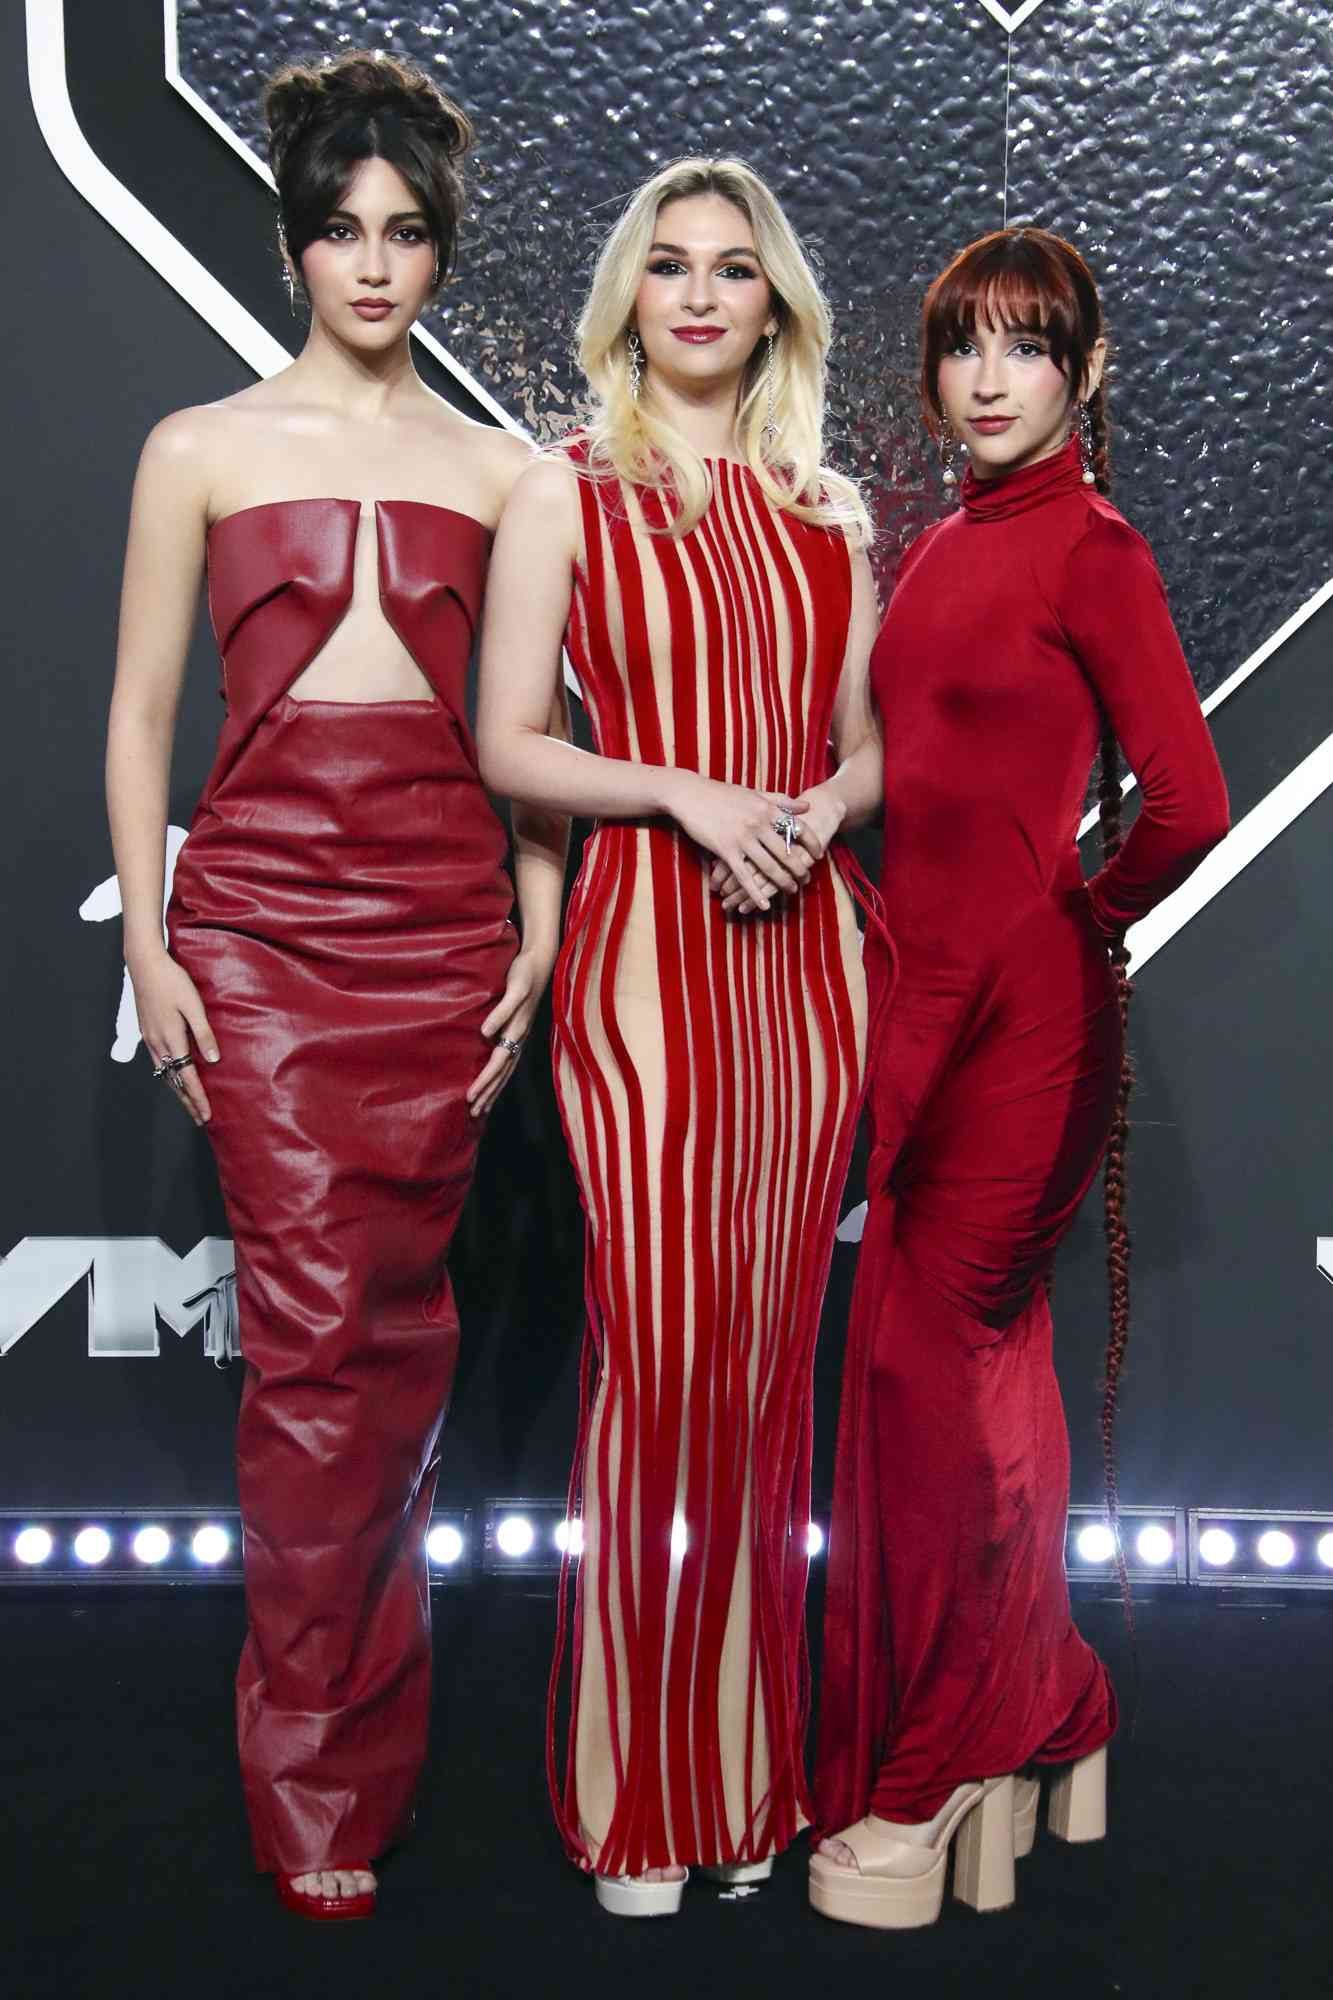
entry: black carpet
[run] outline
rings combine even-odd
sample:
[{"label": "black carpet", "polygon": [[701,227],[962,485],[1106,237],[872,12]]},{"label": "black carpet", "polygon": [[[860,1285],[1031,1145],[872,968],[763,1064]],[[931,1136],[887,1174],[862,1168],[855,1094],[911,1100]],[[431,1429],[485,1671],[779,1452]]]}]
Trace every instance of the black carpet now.
[{"label": "black carpet", "polygon": [[[1142,1693],[1134,1737],[1117,1745],[1107,1844],[1071,1849],[1044,1837],[1021,1870],[1017,1910],[981,1919],[953,1904],[932,1930],[890,1936],[816,1919],[805,1903],[803,1847],[785,1857],[768,1889],[730,1901],[707,1883],[692,1883],[676,1920],[618,1922],[596,1909],[589,1884],[565,1864],[549,1818],[542,1771],[544,1690],[553,1606],[550,1594],[497,1583],[436,1593],[437,1698],[435,1747],[416,1840],[386,1864],[377,1919],[334,1931],[291,1919],[251,1869],[230,1737],[230,1678],[243,1623],[238,1593],[207,1587],[138,1595],[25,1593],[0,1599],[5,1698],[0,1745],[0,1990],[10,2000],[183,1996],[183,2000],[342,2000],[342,1996],[580,1995],[580,2000],[694,2000],[706,1995],[868,1995],[875,2000],[1124,1996],[1129,2000],[1307,1999],[1333,1991],[1328,1798],[1333,1771],[1333,1598],[1282,1605],[1162,1597],[1139,1606]],[[1085,1603],[1079,1621],[1124,1678],[1125,1642],[1116,1605]]]}]

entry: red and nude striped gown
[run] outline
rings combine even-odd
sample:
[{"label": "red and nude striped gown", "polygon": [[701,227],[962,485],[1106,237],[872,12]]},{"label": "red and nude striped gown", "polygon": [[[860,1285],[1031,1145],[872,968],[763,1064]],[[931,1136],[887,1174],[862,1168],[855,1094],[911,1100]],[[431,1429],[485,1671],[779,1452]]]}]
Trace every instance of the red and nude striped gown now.
[{"label": "red and nude striped gown", "polygon": [[[728,918],[708,889],[709,858],[668,821],[598,823],[587,844],[555,978],[555,1069],[562,1115],[588,1223],[584,1414],[571,1494],[582,1520],[564,1781],[551,1774],[557,1814],[570,1856],[604,1874],[762,1858],[787,1844],[810,1816],[801,1756],[807,1698],[803,1632],[814,1341],[861,1092],[866,1001],[851,893],[834,866],[821,866],[799,898],[762,917]],[[667,518],[655,494],[581,477],[582,547],[567,638],[599,752],[794,796],[829,773],[831,716],[848,637],[852,579],[844,537],[772,509],[748,467],[710,460],[714,496],[701,522],[680,540],[647,531]],[[564,1597],[551,1714],[564,1652]]]}]

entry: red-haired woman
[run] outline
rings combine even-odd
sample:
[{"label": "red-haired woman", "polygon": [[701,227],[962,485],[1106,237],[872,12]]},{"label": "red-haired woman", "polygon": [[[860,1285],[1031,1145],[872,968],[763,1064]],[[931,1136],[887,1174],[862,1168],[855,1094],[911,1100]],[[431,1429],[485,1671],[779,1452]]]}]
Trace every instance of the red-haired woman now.
[{"label": "red-haired woman", "polygon": [[[1050,1821],[1069,1838],[1094,1838],[1104,1824],[1105,1749],[1116,1719],[1107,1672],[1072,1624],[1063,1561],[1068,1479],[1068,1435],[1053,1366],[1046,1274],[1105,1150],[1113,1302],[1106,1421],[1127,1332],[1123,1052],[1125,929],[1183,881],[1228,825],[1225,788],[1151,553],[1108,500],[1103,321],[1095,283],[1077,251],[1047,231],[1014,228],[974,242],[939,276],[925,299],[922,391],[927,422],[948,459],[960,441],[971,459],[957,511],[919,537],[902,564],[871,668],[887,749],[883,895],[899,973],[872,1066],[869,1207],[852,1316],[832,1528],[817,1801],[825,1839],[811,1859],[811,1899],[827,1916],[888,1929],[931,1922],[940,1910],[949,1844],[956,1836],[955,1893],[981,1909],[1012,1901],[1014,1850],[1025,1851],[1038,1799],[1027,1765],[1059,1766]],[[1099,740],[1106,865],[1085,885],[1074,837]],[[1117,742],[1140,780],[1141,811],[1121,846]]]}]

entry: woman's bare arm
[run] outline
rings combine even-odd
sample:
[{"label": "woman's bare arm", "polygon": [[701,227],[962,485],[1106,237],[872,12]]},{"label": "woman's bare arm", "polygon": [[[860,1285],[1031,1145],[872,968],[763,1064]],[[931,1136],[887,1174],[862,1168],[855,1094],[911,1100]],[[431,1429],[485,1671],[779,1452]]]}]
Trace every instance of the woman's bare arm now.
[{"label": "woman's bare arm", "polygon": [[[159,424],[146,442],[135,484],[123,584],[116,675],[111,705],[106,764],[108,810],[124,915],[124,947],[145,1043],[156,1060],[190,1052],[190,1040],[210,1060],[216,1060],[216,1045],[192,980],[167,955],[162,929],[166,829],[171,758],[177,713],[203,569],[208,500],[206,433],[211,419],[207,412],[183,411]],[[209,1115],[206,1093],[194,1069],[182,1071],[183,1098],[198,1123]]]}]

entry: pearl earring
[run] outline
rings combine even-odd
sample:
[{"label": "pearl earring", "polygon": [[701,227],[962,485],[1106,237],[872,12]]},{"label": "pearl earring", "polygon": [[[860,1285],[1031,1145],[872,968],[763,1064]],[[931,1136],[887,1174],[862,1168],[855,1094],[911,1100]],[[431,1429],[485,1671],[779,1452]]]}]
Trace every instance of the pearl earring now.
[{"label": "pearl earring", "polygon": [[953,499],[957,497],[958,477],[955,454],[959,447],[959,442],[946,416],[942,417],[938,438],[942,477],[947,497]]}]

